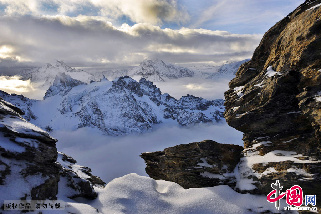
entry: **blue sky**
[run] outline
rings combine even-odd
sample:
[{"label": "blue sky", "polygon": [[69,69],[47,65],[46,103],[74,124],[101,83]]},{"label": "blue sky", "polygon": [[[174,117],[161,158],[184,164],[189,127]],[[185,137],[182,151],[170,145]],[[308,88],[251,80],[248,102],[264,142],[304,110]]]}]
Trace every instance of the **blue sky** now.
[{"label": "blue sky", "polygon": [[225,61],[236,61],[251,57],[263,34],[278,21],[296,8],[304,0],[134,0],[37,0],[0,0],[0,23],[1,27],[0,38],[0,69],[28,65],[38,65],[57,59],[63,60],[74,66],[103,66],[123,64],[130,65],[136,64],[147,58],[159,58],[171,63],[221,63]]},{"label": "blue sky", "polygon": [[[182,27],[193,28],[202,28],[212,30],[221,30],[239,34],[264,34],[268,29],[302,3],[302,0],[223,0],[178,0],[176,5],[178,10],[184,11],[189,17],[184,21],[176,22],[176,20],[166,21],[159,25],[164,28],[178,29]],[[126,23],[133,26],[136,22],[126,15],[123,15],[120,19],[115,20],[115,24]],[[97,10],[95,15],[99,15],[99,10]]]},{"label": "blue sky", "polygon": [[[187,10],[191,17],[190,24],[189,22],[190,27],[199,27],[212,30],[224,30],[232,33],[245,34],[263,34],[278,21],[291,12],[304,1],[300,0],[222,0],[211,0],[199,1],[181,0],[182,4],[186,6]],[[196,23],[203,18],[204,18],[203,22],[196,24]],[[209,15],[205,15],[207,11]]]}]

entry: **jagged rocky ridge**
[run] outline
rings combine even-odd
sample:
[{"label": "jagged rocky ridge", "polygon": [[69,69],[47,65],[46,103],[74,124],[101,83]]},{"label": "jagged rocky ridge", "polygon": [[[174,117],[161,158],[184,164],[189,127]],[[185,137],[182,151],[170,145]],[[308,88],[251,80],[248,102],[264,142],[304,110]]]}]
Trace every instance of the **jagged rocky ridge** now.
[{"label": "jagged rocky ridge", "polygon": [[2,210],[4,200],[17,200],[21,199],[30,200],[43,200],[47,199],[54,200],[59,196],[60,199],[80,197],[88,199],[93,199],[97,197],[94,186],[103,187],[105,184],[101,179],[91,174],[91,169],[77,165],[75,160],[68,156],[62,153],[58,153],[56,147],[56,140],[52,138],[49,134],[21,117],[23,113],[20,109],[0,98],[0,193],[0,206]]},{"label": "jagged rocky ridge", "polygon": [[[267,195],[271,190],[271,184],[280,179],[284,191],[294,185],[301,185],[305,194],[320,196],[321,188],[321,155],[320,151],[321,136],[321,60],[320,56],[321,48],[321,0],[316,1],[307,1],[269,30],[264,36],[252,59],[241,66],[236,74],[235,78],[229,83],[230,89],[225,93],[226,103],[225,117],[229,125],[244,133],[244,149],[242,153],[239,149],[235,161],[241,160],[233,172],[236,179],[235,189],[241,192],[247,192],[258,193]],[[174,181],[184,186],[191,187],[185,184],[190,181],[190,177],[184,175],[195,173],[198,179],[195,183],[199,184],[203,182],[202,186],[209,186],[205,179],[200,176],[203,172],[191,167],[201,160],[206,160],[210,156],[200,151],[194,153],[194,149],[199,143],[175,146],[176,156],[169,152],[174,148],[166,149],[162,152],[147,153],[141,154],[147,164],[146,172],[153,178]],[[192,158],[183,159],[188,153],[193,153]],[[224,177],[222,172],[218,172],[215,177]],[[214,166],[217,162],[212,162],[208,165]],[[218,148],[211,148],[212,153]]]},{"label": "jagged rocky ridge", "polygon": [[182,126],[193,125],[199,123],[214,123],[220,121],[223,117],[224,108],[222,99],[212,101],[190,95],[184,96],[178,100],[172,97],[168,94],[162,94],[160,90],[151,82],[143,78],[138,82],[129,77],[121,77],[112,82],[106,79],[88,84],[75,80],[65,73],[57,75],[53,84],[48,90],[43,101],[30,100],[22,96],[11,96],[3,92],[0,93],[5,99],[15,104],[21,108],[27,113],[25,118],[43,128],[47,127],[54,130],[73,130],[84,127],[97,128],[107,134],[115,136],[133,133],[142,133],[152,129],[157,124],[170,122],[174,122]]}]

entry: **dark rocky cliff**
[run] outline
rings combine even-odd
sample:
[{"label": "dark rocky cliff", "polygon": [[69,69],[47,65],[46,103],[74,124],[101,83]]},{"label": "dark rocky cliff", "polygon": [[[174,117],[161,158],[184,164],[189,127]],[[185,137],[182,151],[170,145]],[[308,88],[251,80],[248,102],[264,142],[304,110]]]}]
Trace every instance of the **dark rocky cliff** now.
[{"label": "dark rocky cliff", "polygon": [[56,140],[52,138],[49,134],[36,126],[28,122],[21,117],[22,111],[18,108],[0,98],[0,193],[0,207],[3,206],[3,200],[18,200],[22,199],[29,200],[43,200],[47,199],[54,200],[59,196],[65,198],[83,197],[88,199],[92,199],[96,198],[97,194],[94,190],[93,186],[103,186],[106,184],[97,177],[92,175],[90,169],[77,165],[75,160],[62,153],[58,153],[56,147]]},{"label": "dark rocky cliff", "polygon": [[249,185],[238,186],[239,190],[250,191],[267,194],[271,190],[270,183],[278,178],[285,188],[298,184],[302,187],[306,194],[320,194],[321,188],[321,106],[321,6],[314,7],[321,3],[321,0],[309,0],[304,3],[268,31],[255,51],[252,59],[240,67],[235,77],[229,84],[230,88],[225,94],[225,117],[229,125],[244,133],[244,153],[245,157],[241,159],[239,170],[242,179],[247,180]]}]

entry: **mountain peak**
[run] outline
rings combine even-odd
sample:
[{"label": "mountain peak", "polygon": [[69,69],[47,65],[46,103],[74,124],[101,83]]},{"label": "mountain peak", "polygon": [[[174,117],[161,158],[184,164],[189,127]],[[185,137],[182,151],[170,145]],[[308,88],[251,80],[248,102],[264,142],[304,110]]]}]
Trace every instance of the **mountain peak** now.
[{"label": "mountain peak", "polygon": [[49,68],[53,67],[53,65],[49,63],[45,63],[47,64],[43,67],[45,68]]},{"label": "mountain peak", "polygon": [[166,66],[166,64],[163,60],[159,59],[147,59],[143,60],[140,64],[140,66],[149,65],[159,65]]},{"label": "mountain peak", "polygon": [[72,77],[63,72],[64,73],[58,73],[55,78],[52,85],[50,87],[47,91],[44,98],[47,99],[45,98],[59,94],[63,95],[70,91],[73,87],[86,84],[86,83],[80,81],[72,78]]},{"label": "mountain peak", "polygon": [[72,77],[64,72],[61,72],[57,74],[55,78],[53,83],[54,85],[57,84],[61,83],[65,83],[69,82],[73,80],[73,78],[70,78]]},{"label": "mountain peak", "polygon": [[60,60],[56,60],[56,62],[55,67],[59,68],[63,68],[65,71],[69,72],[75,70],[75,69],[66,64],[64,61]]},{"label": "mountain peak", "polygon": [[147,59],[142,62],[141,62],[139,66],[129,71],[129,75],[132,76],[140,76],[144,78],[153,82],[163,82],[167,79],[175,79],[185,77],[190,77],[194,76],[194,72],[186,68],[179,67],[171,64],[167,64],[163,61],[159,59]]}]

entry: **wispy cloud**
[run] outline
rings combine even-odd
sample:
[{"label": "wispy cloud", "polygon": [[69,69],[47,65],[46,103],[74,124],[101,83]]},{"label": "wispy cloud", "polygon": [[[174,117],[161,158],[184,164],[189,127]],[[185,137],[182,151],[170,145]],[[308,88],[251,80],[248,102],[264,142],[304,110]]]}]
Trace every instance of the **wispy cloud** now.
[{"label": "wispy cloud", "polygon": [[192,23],[191,27],[193,28],[200,27],[203,23],[212,19],[215,15],[215,13],[218,13],[221,7],[222,8],[225,4],[224,0],[214,4],[208,8],[204,10],[198,18],[194,23]]},{"label": "wispy cloud", "polygon": [[274,24],[296,8],[299,5],[305,1],[301,0],[259,0],[261,1],[253,0],[226,0],[222,1],[218,0],[212,0],[210,5],[205,8],[197,15],[193,14],[189,27],[194,28],[203,27],[211,29],[216,28],[216,29],[227,30],[234,32],[251,33],[256,32],[263,33],[269,29]]}]

